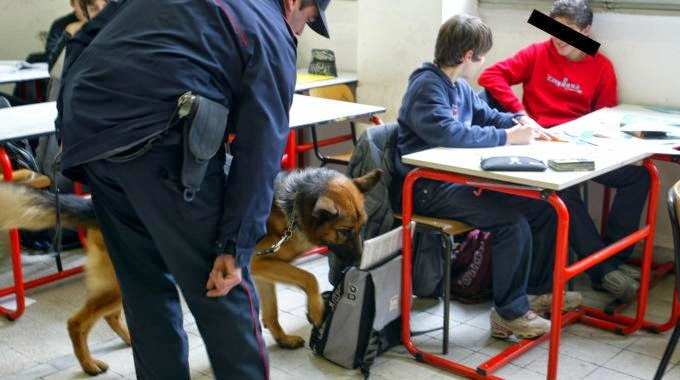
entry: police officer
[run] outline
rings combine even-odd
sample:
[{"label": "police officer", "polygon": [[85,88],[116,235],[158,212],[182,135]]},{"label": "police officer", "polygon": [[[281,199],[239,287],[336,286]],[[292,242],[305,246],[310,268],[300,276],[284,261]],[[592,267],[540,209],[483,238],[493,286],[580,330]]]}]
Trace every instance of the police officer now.
[{"label": "police officer", "polygon": [[[125,315],[131,334],[136,373],[139,378],[160,379],[189,379],[187,335],[184,330],[177,284],[186,300],[204,340],[215,376],[220,379],[260,379],[268,377],[267,355],[258,320],[258,302],[249,268],[253,247],[263,235],[273,196],[273,184],[289,129],[288,115],[295,87],[296,39],[307,24],[321,35],[329,36],[324,12],[331,0],[114,0],[69,42],[62,92],[58,101],[59,117],[57,121],[63,142],[62,170],[72,178],[84,181],[90,186],[96,213],[122,290]],[[228,115],[226,132],[237,135],[230,148],[233,158],[229,172],[225,175],[225,149],[223,143],[208,165],[199,190],[187,198],[182,176],[184,136],[175,112],[179,96],[188,91],[216,103]]]}]

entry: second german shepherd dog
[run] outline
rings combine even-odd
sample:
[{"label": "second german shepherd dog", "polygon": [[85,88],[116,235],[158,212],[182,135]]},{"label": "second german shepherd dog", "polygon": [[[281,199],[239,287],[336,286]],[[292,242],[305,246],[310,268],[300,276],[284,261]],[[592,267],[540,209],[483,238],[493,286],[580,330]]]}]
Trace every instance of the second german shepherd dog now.
[{"label": "second german shepherd dog", "polygon": [[[328,246],[345,261],[357,261],[363,251],[359,232],[368,219],[364,207],[364,196],[380,179],[382,172],[376,169],[362,177],[350,179],[336,171],[324,168],[311,168],[297,171],[280,173],[275,180],[275,196],[267,226],[267,234],[254,250],[263,254],[253,256],[252,271],[259,294],[263,326],[268,328],[279,346],[286,348],[299,348],[305,343],[300,336],[287,335],[278,322],[275,282],[294,285],[306,292],[308,300],[308,319],[317,327],[323,319],[324,306],[316,277],[289,263],[315,246]],[[83,370],[92,376],[106,371],[109,367],[103,361],[93,358],[88,348],[87,337],[93,325],[103,316],[111,328],[130,346],[131,342],[129,333],[121,318],[122,296],[103,236],[97,224],[91,200],[73,195],[60,195],[61,221],[64,227],[85,227],[87,232],[86,263],[86,282],[88,297],[82,308],[68,320],[68,330],[75,354]],[[56,223],[56,202],[53,194],[23,186],[0,182],[0,229],[19,228],[37,230],[54,227]],[[293,235],[274,252],[265,253],[286,234],[287,230]]]}]

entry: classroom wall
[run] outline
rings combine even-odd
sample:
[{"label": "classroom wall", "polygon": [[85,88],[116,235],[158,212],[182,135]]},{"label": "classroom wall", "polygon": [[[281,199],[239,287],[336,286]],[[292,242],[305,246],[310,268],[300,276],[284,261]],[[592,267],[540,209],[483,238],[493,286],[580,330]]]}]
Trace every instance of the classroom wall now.
[{"label": "classroom wall", "polygon": [[53,20],[69,12],[71,8],[68,0],[0,0],[0,59],[24,59],[30,52],[44,51],[44,42],[39,35],[41,31],[47,32]]},{"label": "classroom wall", "polygon": [[[11,60],[24,59],[29,53],[44,51],[44,41],[40,35],[42,31],[47,32],[53,20],[69,12],[71,8],[68,0],[0,0],[0,60]],[[0,91],[11,92],[14,85],[0,85]]]},{"label": "classroom wall", "polygon": [[309,28],[306,28],[303,34],[299,39],[298,48],[298,67],[307,68],[311,59],[311,48],[322,48],[334,50],[336,57],[336,64],[339,71],[357,72],[357,51],[356,44],[358,31],[357,28],[357,13],[358,9],[356,0],[333,0],[327,11],[327,20],[329,24],[331,39],[327,39],[317,34]]}]

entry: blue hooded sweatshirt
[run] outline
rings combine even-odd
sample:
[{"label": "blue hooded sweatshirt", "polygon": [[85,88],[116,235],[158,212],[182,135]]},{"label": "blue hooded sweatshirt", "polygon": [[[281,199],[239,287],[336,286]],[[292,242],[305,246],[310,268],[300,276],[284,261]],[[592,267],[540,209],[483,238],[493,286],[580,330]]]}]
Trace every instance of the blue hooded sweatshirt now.
[{"label": "blue hooded sweatshirt", "polygon": [[397,168],[404,177],[412,167],[401,163],[401,156],[435,147],[477,148],[498,146],[506,144],[506,129],[516,124],[513,120],[514,114],[502,113],[490,108],[487,103],[480,99],[465,80],[459,79],[453,83],[448,76],[432,63],[425,63],[411,74],[408,87],[403,99],[398,118],[399,127],[397,147]]}]

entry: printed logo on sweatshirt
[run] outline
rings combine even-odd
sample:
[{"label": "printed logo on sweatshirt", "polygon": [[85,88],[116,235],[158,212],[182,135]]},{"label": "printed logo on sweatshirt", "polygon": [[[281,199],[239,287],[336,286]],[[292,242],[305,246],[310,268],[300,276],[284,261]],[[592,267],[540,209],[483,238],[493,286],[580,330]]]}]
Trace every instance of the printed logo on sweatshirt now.
[{"label": "printed logo on sweatshirt", "polygon": [[571,91],[575,92],[579,94],[583,94],[582,93],[581,85],[574,83],[570,83],[567,77],[564,77],[561,81],[549,74],[547,76],[547,81],[557,86],[565,89]]},{"label": "printed logo on sweatshirt", "polygon": [[452,113],[453,118],[454,117],[457,116],[458,112],[458,108],[456,104],[453,104],[451,109]]}]

